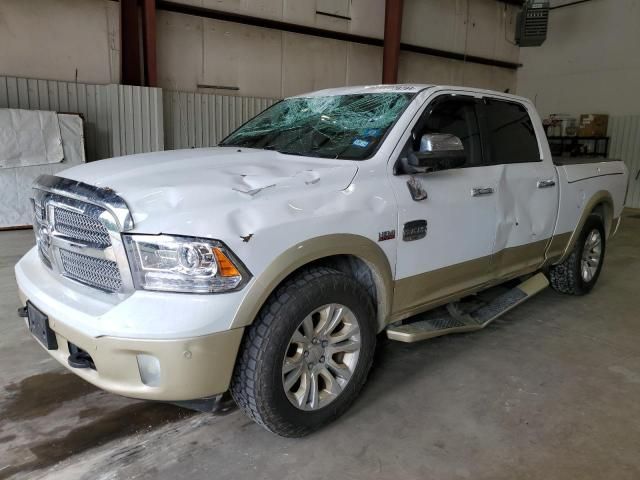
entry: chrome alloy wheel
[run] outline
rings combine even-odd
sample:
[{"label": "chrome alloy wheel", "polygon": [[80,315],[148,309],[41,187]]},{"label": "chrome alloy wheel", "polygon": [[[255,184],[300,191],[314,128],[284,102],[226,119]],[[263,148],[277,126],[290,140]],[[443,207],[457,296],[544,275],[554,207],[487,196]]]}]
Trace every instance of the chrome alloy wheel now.
[{"label": "chrome alloy wheel", "polygon": [[586,237],[581,260],[581,273],[583,281],[587,283],[591,281],[596,273],[601,260],[602,252],[602,239],[600,231],[597,229],[593,229]]},{"label": "chrome alloy wheel", "polygon": [[360,328],[357,319],[350,309],[343,305],[333,303],[319,307],[302,320],[291,337],[283,362],[282,379],[284,390],[290,402],[299,409],[309,411],[317,410],[326,406],[338,397],[350,381],[357,365],[361,345]]}]

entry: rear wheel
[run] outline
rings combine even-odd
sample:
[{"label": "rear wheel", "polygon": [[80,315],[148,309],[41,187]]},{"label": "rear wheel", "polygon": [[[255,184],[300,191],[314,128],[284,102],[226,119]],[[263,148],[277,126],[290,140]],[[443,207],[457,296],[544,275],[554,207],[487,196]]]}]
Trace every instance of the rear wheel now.
[{"label": "rear wheel", "polygon": [[584,295],[592,289],[598,280],[604,260],[606,241],[603,223],[600,216],[592,214],[588,218],[574,247],[569,256],[561,263],[550,268],[550,283],[555,290],[563,293],[575,295]]},{"label": "rear wheel", "polygon": [[276,290],[246,333],[232,383],[231,392],[237,404],[255,421],[274,433],[284,436],[295,437],[306,435],[341,415],[354,401],[365,381],[372,362],[376,342],[373,304],[365,289],[352,278],[339,271],[321,267],[307,270],[287,281]]}]

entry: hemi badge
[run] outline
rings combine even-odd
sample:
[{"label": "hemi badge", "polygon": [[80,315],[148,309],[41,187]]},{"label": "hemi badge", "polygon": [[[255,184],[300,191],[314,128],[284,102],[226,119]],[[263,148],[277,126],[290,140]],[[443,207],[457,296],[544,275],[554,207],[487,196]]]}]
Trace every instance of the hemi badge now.
[{"label": "hemi badge", "polygon": [[425,237],[427,233],[427,220],[416,220],[405,223],[403,231],[403,241],[412,241],[421,239]]},{"label": "hemi badge", "polygon": [[387,231],[379,232],[379,236],[378,241],[380,242],[393,239],[395,238],[396,234],[395,230],[389,230]]}]

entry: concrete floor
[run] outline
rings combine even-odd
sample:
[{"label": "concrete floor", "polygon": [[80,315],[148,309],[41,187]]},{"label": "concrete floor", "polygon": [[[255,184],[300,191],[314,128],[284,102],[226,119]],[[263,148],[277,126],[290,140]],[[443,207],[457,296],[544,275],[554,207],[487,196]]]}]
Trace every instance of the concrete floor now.
[{"label": "concrete floor", "polygon": [[197,414],[168,405],[135,401],[98,391],[53,362],[29,335],[14,313],[18,305],[12,270],[14,263],[32,245],[32,231],[0,232],[0,477],[64,479],[243,479],[388,478],[479,479],[640,479],[640,218],[626,217],[619,234],[610,244],[603,273],[593,293],[583,298],[562,296],[548,289],[480,332],[446,337],[411,345],[382,341],[370,379],[359,401],[341,420],[316,434],[300,440],[283,439],[267,433],[236,410],[223,417]]}]

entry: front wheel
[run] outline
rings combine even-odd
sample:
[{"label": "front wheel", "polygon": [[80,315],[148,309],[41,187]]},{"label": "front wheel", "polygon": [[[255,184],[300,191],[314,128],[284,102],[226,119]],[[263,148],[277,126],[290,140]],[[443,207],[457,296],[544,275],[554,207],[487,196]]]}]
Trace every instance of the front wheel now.
[{"label": "front wheel", "polygon": [[550,268],[549,274],[551,287],[562,293],[576,295],[583,295],[591,291],[598,279],[602,268],[605,254],[606,241],[603,223],[600,216],[592,214],[588,218],[572,251],[565,261]]},{"label": "front wheel", "polygon": [[322,267],[309,269],[287,281],[276,290],[246,333],[235,370],[231,390],[234,400],[252,419],[274,433],[290,438],[306,435],[341,415],[353,402],[364,384],[371,365],[375,348],[375,317],[371,299],[366,290],[352,278],[342,272]]}]

